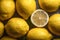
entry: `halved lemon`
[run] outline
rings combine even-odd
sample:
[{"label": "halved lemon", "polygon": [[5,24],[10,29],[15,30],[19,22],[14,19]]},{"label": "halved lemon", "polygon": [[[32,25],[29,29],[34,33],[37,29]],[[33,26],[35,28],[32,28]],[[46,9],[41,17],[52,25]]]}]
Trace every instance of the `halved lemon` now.
[{"label": "halved lemon", "polygon": [[32,13],[31,17],[31,21],[35,26],[40,27],[45,27],[43,26],[47,25],[49,19],[49,15],[48,15],[46,11],[45,13],[45,11],[41,9],[38,9]]}]

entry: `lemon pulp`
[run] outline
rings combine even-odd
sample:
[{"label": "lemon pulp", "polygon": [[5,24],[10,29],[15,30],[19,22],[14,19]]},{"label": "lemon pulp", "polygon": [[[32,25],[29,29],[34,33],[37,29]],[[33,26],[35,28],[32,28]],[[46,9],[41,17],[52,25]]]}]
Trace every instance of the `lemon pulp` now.
[{"label": "lemon pulp", "polygon": [[43,10],[39,9],[35,11],[34,11],[31,17],[31,21],[35,26],[40,27],[44,27],[48,22],[49,18],[48,14]]}]

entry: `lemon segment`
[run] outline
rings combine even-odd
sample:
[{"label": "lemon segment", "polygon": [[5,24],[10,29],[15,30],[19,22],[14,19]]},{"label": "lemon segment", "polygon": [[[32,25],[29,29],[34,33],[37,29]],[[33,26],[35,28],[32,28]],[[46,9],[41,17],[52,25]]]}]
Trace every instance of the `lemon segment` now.
[{"label": "lemon segment", "polygon": [[44,27],[48,22],[49,18],[48,14],[43,10],[39,9],[35,11],[34,11],[31,16],[31,21],[35,26],[40,27]]}]

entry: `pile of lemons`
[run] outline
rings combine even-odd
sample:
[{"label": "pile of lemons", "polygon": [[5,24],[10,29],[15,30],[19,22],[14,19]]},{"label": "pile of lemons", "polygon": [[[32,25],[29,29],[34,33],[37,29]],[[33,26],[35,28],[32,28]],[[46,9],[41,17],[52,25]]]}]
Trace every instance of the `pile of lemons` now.
[{"label": "pile of lemons", "polygon": [[[53,34],[59,36],[60,36],[60,13],[56,13],[50,16],[48,13],[51,12],[49,13],[57,11],[59,9],[60,5],[60,0],[38,0],[39,5],[41,8],[42,9],[37,9],[36,1],[34,0],[0,0],[0,40],[18,40],[18,38],[22,38],[21,37],[26,35],[26,40],[51,40],[53,37],[52,33]],[[25,20],[29,20],[27,19],[31,19],[31,23],[30,24],[33,24],[35,26],[37,26],[31,29],[29,28],[31,27],[28,22]],[[17,17],[12,15],[16,14],[15,15],[18,13],[18,16]],[[46,26],[49,30],[49,31],[45,28]],[[6,34],[8,35],[3,35]],[[6,22],[8,23],[5,23]]]}]

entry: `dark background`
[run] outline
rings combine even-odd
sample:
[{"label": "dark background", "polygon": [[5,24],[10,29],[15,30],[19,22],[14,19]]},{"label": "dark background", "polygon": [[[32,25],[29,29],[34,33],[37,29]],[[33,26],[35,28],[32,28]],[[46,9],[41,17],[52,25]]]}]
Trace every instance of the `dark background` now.
[{"label": "dark background", "polygon": [[[27,20],[26,20],[30,27],[30,29],[36,27],[31,23],[30,18]],[[60,38],[60,36],[55,35],[49,31],[48,27],[47,29],[47,24],[46,27],[43,28],[45,28],[53,35],[53,39],[52,40],[56,38]],[[60,13],[60,7],[56,12],[50,13],[47,12],[49,15],[50,16],[54,14],[55,13]],[[20,16],[19,16],[17,12],[16,11],[15,9],[15,13],[13,17],[11,18],[16,17],[22,17]],[[19,40],[26,40],[26,35],[25,35],[20,38],[17,39]],[[37,9],[42,9],[39,7],[38,0],[36,0]],[[7,23],[9,19],[5,21],[1,21],[5,24]],[[5,35],[7,35],[5,31],[4,34]],[[17,1],[15,0],[14,0],[15,2]]]}]

